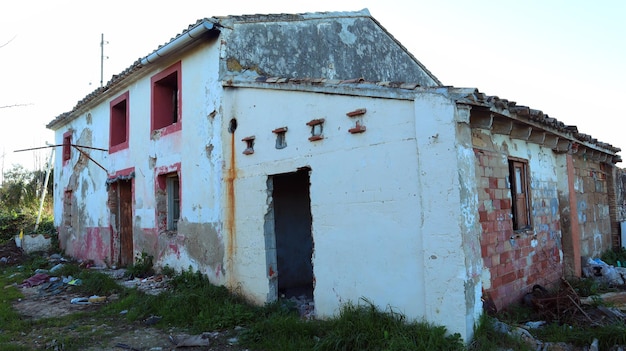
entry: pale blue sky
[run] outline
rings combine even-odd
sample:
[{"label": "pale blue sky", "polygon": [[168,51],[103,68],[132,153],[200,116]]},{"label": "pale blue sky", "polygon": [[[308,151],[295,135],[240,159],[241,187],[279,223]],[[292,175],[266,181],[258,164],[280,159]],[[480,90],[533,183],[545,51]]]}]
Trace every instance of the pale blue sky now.
[{"label": "pale blue sky", "polygon": [[109,44],[105,46],[105,81],[164,43],[200,18],[213,16],[264,13],[290,13],[358,10],[365,8],[436,76],[446,85],[477,88],[488,95],[496,95],[542,111],[569,125],[578,125],[579,131],[619,147],[626,148],[622,119],[626,116],[626,105],[622,102],[626,92],[626,44],[626,1],[531,0],[527,1],[418,1],[340,1],[318,0],[314,2],[298,1],[173,1],[146,0],[72,1],[37,0],[11,2],[0,7],[0,45],[10,42],[0,49],[0,106],[22,104],[27,106],[0,109],[0,117],[5,125],[0,130],[0,163],[6,171],[12,163],[20,162],[29,168],[45,162],[47,151],[16,153],[12,150],[41,146],[54,139],[44,125],[61,113],[71,110],[78,101],[100,85],[100,36],[102,32]]}]

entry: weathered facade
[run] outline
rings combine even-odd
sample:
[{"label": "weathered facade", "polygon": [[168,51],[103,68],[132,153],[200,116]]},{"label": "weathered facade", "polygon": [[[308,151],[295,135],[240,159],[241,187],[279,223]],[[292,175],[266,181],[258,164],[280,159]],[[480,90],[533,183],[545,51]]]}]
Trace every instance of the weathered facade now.
[{"label": "weathered facade", "polygon": [[314,299],[317,317],[333,316],[343,303],[364,297],[384,308],[388,305],[412,318],[425,318],[469,339],[482,309],[481,297],[489,295],[499,308],[517,299],[530,285],[555,283],[563,275],[579,275],[581,255],[595,255],[616,244],[619,210],[615,188],[617,148],[599,142],[537,111],[469,89],[445,87],[366,12],[239,16],[203,19],[80,101],[74,109],[49,122],[64,150],[55,165],[55,219],[62,248],[70,255],[102,264],[127,265],[143,252],[154,257],[157,266],[200,270],[214,282],[236,288],[257,304],[284,296],[304,294]]}]

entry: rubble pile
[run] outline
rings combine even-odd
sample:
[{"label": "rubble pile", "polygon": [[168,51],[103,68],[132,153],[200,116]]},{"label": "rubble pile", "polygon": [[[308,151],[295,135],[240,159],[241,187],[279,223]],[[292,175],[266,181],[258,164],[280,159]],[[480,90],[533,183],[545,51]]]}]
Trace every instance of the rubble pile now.
[{"label": "rubble pile", "polygon": [[158,295],[166,290],[170,287],[168,283],[169,279],[167,276],[160,274],[152,276],[145,278],[136,278],[129,280],[123,280],[118,283],[126,288],[134,288],[147,294]]},{"label": "rubble pile", "polygon": [[315,319],[315,310],[314,303],[313,299],[304,295],[297,296],[299,297],[293,296],[282,301],[288,303],[286,304],[293,306],[294,309],[298,311],[301,318],[308,320]]}]

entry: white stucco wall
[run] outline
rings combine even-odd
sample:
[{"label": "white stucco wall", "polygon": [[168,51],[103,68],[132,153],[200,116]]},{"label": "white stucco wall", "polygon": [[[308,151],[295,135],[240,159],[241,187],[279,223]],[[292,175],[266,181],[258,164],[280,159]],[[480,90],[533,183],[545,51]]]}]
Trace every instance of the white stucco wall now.
[{"label": "white stucco wall", "polygon": [[[63,132],[74,130],[72,139],[74,143],[107,149],[109,144],[110,102],[125,92],[129,92],[129,148],[110,154],[105,151],[86,150],[94,160],[104,167],[106,172],[90,161],[84,170],[75,171],[78,154],[73,150],[72,160],[63,168],[60,151],[55,162],[55,196],[61,200],[69,183],[76,183],[77,204],[83,208],[80,225],[69,230],[76,236],[70,240],[80,242],[86,227],[100,228],[101,233],[107,234],[111,219],[107,204],[108,196],[105,184],[107,177],[114,177],[118,172],[133,168],[135,176],[133,180],[133,218],[135,254],[139,255],[143,251],[155,256],[158,267],[170,263],[174,268],[187,269],[190,265],[205,272],[213,271],[215,267],[203,266],[195,256],[187,254],[184,244],[190,235],[182,232],[172,238],[162,239],[156,231],[156,218],[155,181],[159,170],[174,169],[175,164],[180,164],[181,194],[181,221],[189,223],[219,222],[220,213],[219,209],[221,158],[220,143],[213,142],[219,129],[212,126],[220,124],[221,116],[219,112],[221,86],[217,82],[219,47],[209,43],[187,51],[181,57],[173,57],[148,66],[133,78],[101,95],[96,105],[56,131],[56,144],[63,144]],[[181,131],[151,139],[150,122],[150,100],[151,88],[150,77],[177,62],[181,60],[181,99],[183,127]],[[55,201],[55,225],[63,226],[63,201]],[[87,257],[82,258],[96,258],[100,264],[111,256],[99,257],[94,252],[73,252]],[[109,246],[110,237],[101,237],[102,241]],[[167,246],[172,246],[172,250],[163,250]]]},{"label": "white stucco wall", "polygon": [[458,110],[454,102],[443,94],[417,94],[415,100],[416,129],[419,171],[419,191],[422,196],[419,209],[420,218],[419,227],[421,234],[421,249],[423,253],[423,281],[427,288],[424,294],[425,315],[427,320],[437,324],[447,325],[448,329],[460,333],[467,341],[473,334],[473,330],[482,310],[481,296],[483,291],[480,279],[482,263],[479,238],[480,227],[477,221],[478,213],[474,159],[468,122],[469,115],[467,110]]},{"label": "white stucco wall", "polygon": [[[419,101],[246,88],[225,90],[225,118],[237,118],[234,153],[237,167],[236,194],[236,252],[232,261],[232,271],[253,299],[262,302],[268,298],[269,288],[263,226],[270,203],[267,181],[270,175],[297,171],[301,167],[310,167],[310,188],[313,243],[314,298],[317,316],[326,317],[336,314],[345,302],[359,303],[363,297],[384,309],[389,307],[408,316],[446,325],[450,331],[469,337],[480,309],[479,271],[474,278],[465,266],[464,239],[460,236],[461,199],[456,148],[455,107],[449,100],[436,94],[424,96]],[[362,120],[367,129],[363,134],[349,134],[355,122],[345,114],[360,108],[368,109]],[[308,121],[325,117],[323,140],[311,142]],[[288,126],[286,149],[276,149],[273,129]],[[246,144],[240,139],[255,136],[253,155],[242,155]],[[466,295],[471,295],[471,306],[467,306]],[[474,281],[473,285],[466,291],[467,281]],[[225,133],[223,138],[234,137]]]}]

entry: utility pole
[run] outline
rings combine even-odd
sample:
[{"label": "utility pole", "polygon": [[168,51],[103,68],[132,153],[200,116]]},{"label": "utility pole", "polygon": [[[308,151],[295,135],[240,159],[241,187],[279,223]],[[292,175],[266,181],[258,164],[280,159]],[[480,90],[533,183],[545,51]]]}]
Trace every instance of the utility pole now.
[{"label": "utility pole", "polygon": [[101,54],[100,80],[100,87],[103,87],[103,63],[105,58],[109,58],[104,56],[104,45],[109,43],[104,41],[104,35],[102,32],[101,37],[101,44],[100,42],[101,50]]}]

